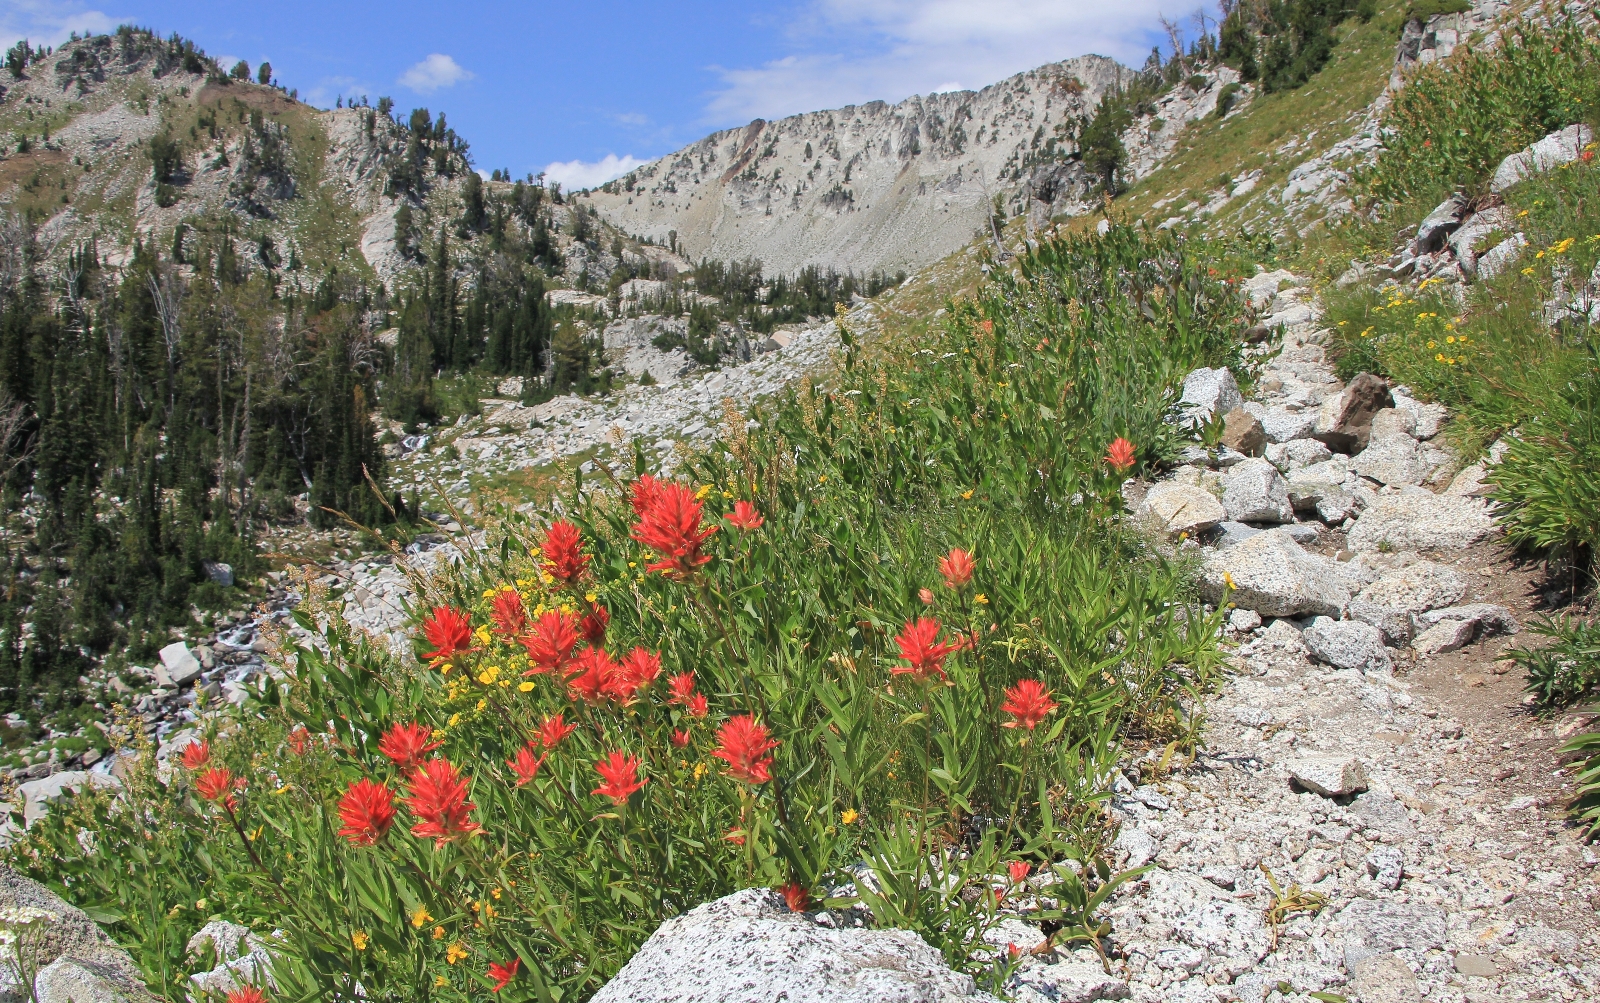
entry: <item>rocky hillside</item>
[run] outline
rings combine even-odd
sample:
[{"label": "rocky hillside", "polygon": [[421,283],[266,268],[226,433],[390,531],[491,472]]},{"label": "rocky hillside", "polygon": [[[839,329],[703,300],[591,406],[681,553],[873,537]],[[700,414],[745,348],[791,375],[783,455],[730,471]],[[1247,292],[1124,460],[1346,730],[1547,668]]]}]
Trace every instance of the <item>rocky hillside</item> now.
[{"label": "rocky hillside", "polygon": [[[964,246],[985,229],[997,197],[1008,217],[1026,213],[1034,222],[1084,212],[1093,202],[1094,177],[1081,163],[1079,136],[1102,98],[1132,84],[1136,73],[1110,59],[1091,55],[1043,66],[981,89],[916,96],[893,105],[881,101],[763,121],[713,134],[579,198],[625,232],[680,247],[690,258],[757,259],[773,272],[791,272],[809,263],[862,272],[923,267]],[[1171,149],[1184,124],[1213,112],[1222,89],[1238,81],[1234,71],[1223,66],[1163,95],[1124,132],[1133,178],[1147,174]]]}]

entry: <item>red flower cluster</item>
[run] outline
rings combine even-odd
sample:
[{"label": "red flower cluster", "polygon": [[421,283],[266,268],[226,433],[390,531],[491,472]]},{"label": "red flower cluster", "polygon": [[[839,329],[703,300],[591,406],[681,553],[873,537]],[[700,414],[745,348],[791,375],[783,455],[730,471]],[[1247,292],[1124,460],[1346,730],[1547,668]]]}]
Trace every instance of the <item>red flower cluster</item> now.
[{"label": "red flower cluster", "polygon": [[311,742],[311,733],[302,725],[298,725],[286,736],[286,742],[291,751],[298,756],[304,756],[309,749]]},{"label": "red flower cluster", "polygon": [[970,582],[975,568],[975,564],[971,554],[960,548],[953,548],[946,557],[941,558],[938,563],[939,572],[943,577],[947,588],[958,589]]},{"label": "red flower cluster", "polygon": [[487,975],[493,982],[492,991],[497,993],[505,988],[516,976],[520,969],[520,958],[515,958],[507,965],[492,963],[488,966]]},{"label": "red flower cluster", "polygon": [[1058,706],[1050,697],[1050,691],[1039,681],[1032,679],[1022,679],[1014,686],[1005,690],[1007,701],[1002,705],[1001,710],[1014,716],[1016,720],[1004,723],[1002,727],[1011,728],[1022,727],[1032,731],[1050,713]]},{"label": "red flower cluster", "polygon": [[591,558],[582,553],[582,543],[580,531],[572,524],[563,520],[557,520],[546,531],[541,548],[544,571],[561,584],[568,585],[582,575]]},{"label": "red flower cluster", "polygon": [[527,623],[526,612],[521,596],[515,589],[503,588],[496,593],[492,603],[491,615],[495,631],[503,636],[517,638],[526,630]]},{"label": "red flower cluster", "polygon": [[242,789],[247,785],[244,779],[234,777],[226,767],[210,768],[194,780],[196,792],[206,801],[221,802],[226,809],[231,812],[238,806],[234,791]]},{"label": "red flower cluster", "polygon": [[920,682],[945,680],[943,663],[951,653],[961,650],[963,643],[959,641],[951,643],[937,641],[941,626],[940,622],[933,618],[919,618],[913,622],[908,621],[899,635],[895,638],[902,658],[909,664],[890,668],[891,674],[911,674]]},{"label": "red flower cluster", "polygon": [[260,988],[253,986],[241,986],[229,992],[226,997],[226,1003],[268,1003],[268,998]]},{"label": "red flower cluster", "polygon": [[670,737],[670,741],[673,747],[678,748],[683,748],[688,746],[691,740],[691,735],[687,730],[681,729],[675,729]]},{"label": "red flower cluster", "polygon": [[729,522],[737,528],[747,532],[759,529],[764,523],[764,519],[751,503],[743,500],[735,501],[733,510],[727,517]]},{"label": "red flower cluster", "polygon": [[796,881],[790,881],[778,889],[791,912],[800,913],[806,912],[811,907],[811,897],[807,888]]},{"label": "red flower cluster", "polygon": [[767,754],[780,744],[770,738],[768,730],[756,722],[752,715],[738,715],[725,723],[718,731],[718,746],[712,755],[730,764],[726,775],[743,782],[758,785],[771,779],[770,771],[774,758]]},{"label": "red flower cluster", "polygon": [[608,757],[596,763],[595,768],[604,782],[590,793],[605,796],[618,806],[624,804],[632,794],[642,788],[647,781],[638,777],[640,760],[637,756],[627,755],[621,752],[611,752]]},{"label": "red flower cluster", "polygon": [[589,703],[597,702],[609,691],[618,669],[617,663],[603,649],[591,646],[583,648],[574,661],[567,682],[569,690],[574,697]]},{"label": "red flower cluster", "polygon": [[210,748],[208,742],[203,741],[191,744],[183,750],[180,760],[182,766],[186,769],[192,771],[198,771],[207,765],[210,760]]},{"label": "red flower cluster", "polygon": [[700,553],[700,548],[717,530],[716,526],[701,528],[702,506],[689,488],[672,482],[661,482],[643,476],[634,486],[633,506],[640,519],[631,530],[632,538],[662,556],[660,560],[647,566],[647,571],[659,571],[676,580],[686,579],[713,558]]},{"label": "red flower cluster", "polygon": [[381,738],[378,747],[379,752],[391,760],[403,771],[408,771],[419,765],[427,754],[441,747],[442,742],[429,740],[433,732],[430,727],[416,723],[401,724],[396,722]]},{"label": "red flower cluster", "polygon": [[591,611],[585,616],[580,625],[579,629],[585,641],[592,645],[598,645],[603,643],[610,618],[608,610],[603,606],[597,603],[591,603]]},{"label": "red flower cluster", "polygon": [[550,611],[541,615],[531,635],[518,638],[533,665],[523,675],[533,675],[564,670],[578,639],[578,625],[574,616],[558,611]]},{"label": "red flower cluster", "polygon": [[569,734],[577,729],[577,724],[566,724],[563,719],[563,714],[558,713],[552,717],[544,718],[538,733],[538,740],[547,751],[552,750]]},{"label": "red flower cluster", "polygon": [[396,813],[393,801],[393,792],[385,785],[365,778],[350,785],[338,804],[338,811],[342,825],[338,835],[359,846],[372,846],[385,836],[391,826]]},{"label": "red flower cluster", "polygon": [[1125,438],[1119,437],[1110,444],[1105,458],[1109,465],[1119,473],[1124,473],[1132,468],[1137,460],[1135,446]]},{"label": "red flower cluster", "polygon": [[538,771],[547,758],[547,754],[535,754],[535,746],[530,742],[518,751],[513,759],[506,761],[517,777],[517,786],[521,787],[533,781],[536,777]]},{"label": "red flower cluster", "polygon": [[1013,861],[1008,864],[1008,869],[1011,880],[1015,884],[1020,884],[1028,877],[1032,870],[1031,865],[1024,861]]},{"label": "red flower cluster", "polygon": [[469,814],[476,806],[466,800],[469,778],[463,777],[454,765],[442,758],[436,757],[419,765],[410,778],[410,795],[404,800],[412,812],[420,821],[410,829],[414,836],[435,838],[437,850],[453,839],[481,831],[481,826],[471,820]]},{"label": "red flower cluster", "polygon": [[434,650],[426,652],[421,656],[432,664],[452,660],[458,655],[470,651],[471,627],[469,618],[464,614],[448,606],[434,607],[431,615],[424,620],[423,627],[426,638],[434,646]]}]

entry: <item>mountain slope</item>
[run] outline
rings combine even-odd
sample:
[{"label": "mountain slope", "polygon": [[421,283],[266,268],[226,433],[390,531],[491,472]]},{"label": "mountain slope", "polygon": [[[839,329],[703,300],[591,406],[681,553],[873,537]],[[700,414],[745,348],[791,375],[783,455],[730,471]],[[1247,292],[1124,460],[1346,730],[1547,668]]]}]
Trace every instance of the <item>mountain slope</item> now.
[{"label": "mountain slope", "polygon": [[[1043,217],[1082,212],[1093,181],[1079,160],[1078,131],[1104,95],[1129,85],[1137,74],[1109,58],[1089,55],[1037,68],[976,91],[949,92],[802,114],[715,133],[579,198],[624,231],[665,243],[675,240],[690,258],[759,259],[771,272],[791,272],[810,263],[863,272],[922,267],[965,245],[987,224],[989,205],[1000,195],[1013,215],[1024,210]],[[1221,89],[1235,79],[1225,68],[1194,89],[1181,87],[1170,92],[1126,134],[1134,173],[1147,173],[1170,146],[1178,125],[1211,112]]]}]

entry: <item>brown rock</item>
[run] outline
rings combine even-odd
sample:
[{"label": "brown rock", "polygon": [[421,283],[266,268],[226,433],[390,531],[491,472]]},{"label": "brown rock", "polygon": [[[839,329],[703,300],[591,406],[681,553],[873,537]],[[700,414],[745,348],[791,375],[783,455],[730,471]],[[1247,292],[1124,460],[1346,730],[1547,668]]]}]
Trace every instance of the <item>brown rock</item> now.
[{"label": "brown rock", "polygon": [[1365,448],[1370,436],[1373,417],[1381,410],[1396,407],[1387,383],[1383,378],[1363,372],[1351,380],[1342,393],[1327,402],[1319,415],[1314,436],[1334,451],[1353,454]]},{"label": "brown rock", "polygon": [[1220,440],[1221,444],[1246,455],[1253,457],[1262,455],[1268,440],[1260,421],[1253,415],[1241,408],[1235,408],[1225,415],[1225,428]]}]

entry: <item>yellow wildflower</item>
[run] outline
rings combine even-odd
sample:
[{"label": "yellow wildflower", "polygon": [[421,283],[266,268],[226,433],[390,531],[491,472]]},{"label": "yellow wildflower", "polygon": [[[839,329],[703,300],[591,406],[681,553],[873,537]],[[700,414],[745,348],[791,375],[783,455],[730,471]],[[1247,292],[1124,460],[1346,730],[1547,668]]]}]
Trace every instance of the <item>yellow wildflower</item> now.
[{"label": "yellow wildflower", "polygon": [[1434,340],[1427,341],[1427,348],[1431,350],[1437,348],[1437,344]]},{"label": "yellow wildflower", "polygon": [[846,809],[841,813],[840,818],[841,823],[845,825],[853,824],[859,817],[859,813],[854,809]]},{"label": "yellow wildflower", "polygon": [[367,948],[369,941],[369,935],[361,931],[357,931],[352,934],[352,943],[356,950],[363,951]]},{"label": "yellow wildflower", "polygon": [[432,939],[436,941],[441,940],[446,936],[446,931],[444,927],[436,925],[432,933]]},{"label": "yellow wildflower", "polygon": [[442,974],[435,977],[434,986],[437,988],[441,988],[448,985],[448,981]]},{"label": "yellow wildflower", "polygon": [[988,604],[989,600],[985,594],[981,593],[974,596],[974,601],[980,604]]},{"label": "yellow wildflower", "polygon": [[484,685],[491,685],[499,678],[500,668],[497,666],[488,666],[483,669],[477,677],[479,682]]},{"label": "yellow wildflower", "polygon": [[1443,362],[1445,357],[1440,353],[1435,356],[1436,361]]},{"label": "yellow wildflower", "polygon": [[492,637],[486,626],[480,626],[475,632],[475,636],[481,645],[489,645],[492,641]]},{"label": "yellow wildflower", "polygon": [[459,712],[452,715],[447,721],[447,727],[453,728],[457,726],[461,719],[461,715]]},{"label": "yellow wildflower", "polygon": [[415,911],[411,914],[411,925],[416,929],[420,929],[434,918],[428,914],[425,905],[419,905]]},{"label": "yellow wildflower", "polygon": [[695,496],[697,500],[702,500],[712,492],[713,486],[709,484],[705,484],[699,488]]},{"label": "yellow wildflower", "polygon": [[1528,267],[1521,270],[1521,274],[1525,276],[1530,276],[1534,274],[1534,270],[1532,267]]},{"label": "yellow wildflower", "polygon": [[974,494],[974,490],[967,490],[969,491],[963,492],[961,496],[963,500],[970,500]]},{"label": "yellow wildflower", "polygon": [[526,693],[531,692],[535,687],[531,681],[524,681],[518,684],[518,688],[519,692]]},{"label": "yellow wildflower", "polygon": [[447,948],[446,957],[447,964],[453,965],[469,956],[469,953],[462,943],[458,942],[452,944]]},{"label": "yellow wildflower", "polygon": [[1237,588],[1229,572],[1224,571],[1223,577],[1227,589],[1234,590]]}]

